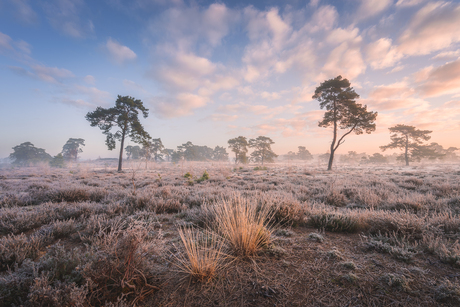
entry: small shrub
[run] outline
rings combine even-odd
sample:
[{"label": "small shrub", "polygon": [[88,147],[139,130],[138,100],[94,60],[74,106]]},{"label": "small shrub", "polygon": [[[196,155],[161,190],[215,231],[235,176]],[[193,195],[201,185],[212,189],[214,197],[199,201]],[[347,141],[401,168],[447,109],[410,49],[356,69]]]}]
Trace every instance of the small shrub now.
[{"label": "small shrub", "polygon": [[358,231],[361,227],[360,223],[355,217],[339,214],[335,214],[323,212],[325,213],[315,214],[309,217],[307,223],[316,228],[320,229],[324,228],[326,230],[334,232],[347,232],[352,233]]},{"label": "small shrub", "polygon": [[267,170],[267,167],[263,166],[257,166],[253,169],[256,171],[261,170]]},{"label": "small shrub", "polygon": [[406,262],[410,262],[413,260],[414,256],[418,254],[417,249],[417,245],[410,244],[405,238],[399,238],[394,234],[391,236],[370,236],[367,242],[363,243],[368,250],[376,250],[377,252],[389,254],[394,258],[400,261]]},{"label": "small shrub", "polygon": [[339,191],[334,189],[331,192],[325,196],[324,201],[327,205],[333,206],[336,207],[343,207],[347,205],[347,199],[345,195]]},{"label": "small shrub", "polygon": [[441,303],[445,303],[460,304],[460,287],[459,285],[452,282],[447,279],[445,279],[441,284],[441,285],[436,288],[434,296],[435,300]]},{"label": "small shrub", "polygon": [[355,263],[354,263],[350,261],[346,262],[343,262],[339,264],[345,269],[351,270],[355,270],[356,268],[356,267]]},{"label": "small shrub", "polygon": [[208,180],[209,180],[210,177],[208,172],[205,170],[203,174],[200,178],[197,179],[197,182],[202,182]]},{"label": "small shrub", "polygon": [[322,243],[324,240],[324,236],[320,235],[322,234],[314,233],[310,233],[308,237],[310,239],[317,242]]},{"label": "small shrub", "polygon": [[356,274],[352,273],[348,273],[344,275],[343,274],[342,279],[349,283],[354,283],[358,281],[359,279],[359,278]]},{"label": "small shrub", "polygon": [[290,237],[294,235],[294,233],[288,229],[277,229],[274,233],[274,235],[281,237]]},{"label": "small shrub", "polygon": [[380,279],[382,282],[391,287],[403,290],[410,290],[409,284],[410,280],[408,279],[403,275],[401,275],[388,273],[381,276]]},{"label": "small shrub", "polygon": [[193,178],[192,174],[189,172],[187,172],[184,176],[184,178],[189,179]]},{"label": "small shrub", "polygon": [[344,258],[341,252],[335,249],[328,251],[326,254],[328,258],[335,260],[343,260]]}]

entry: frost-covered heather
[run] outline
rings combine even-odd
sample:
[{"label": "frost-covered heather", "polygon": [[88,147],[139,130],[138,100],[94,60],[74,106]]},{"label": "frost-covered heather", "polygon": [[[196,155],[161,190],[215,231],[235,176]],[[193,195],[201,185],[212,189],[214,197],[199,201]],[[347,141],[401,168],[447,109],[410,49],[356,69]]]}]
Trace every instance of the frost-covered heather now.
[{"label": "frost-covered heather", "polygon": [[[126,161],[124,173],[116,173],[115,165],[99,162],[73,164],[61,170],[43,166],[32,168],[1,168],[0,174],[0,306],[28,304],[33,306],[44,300],[50,306],[75,305],[103,305],[109,302],[130,305],[164,296],[162,285],[176,273],[171,262],[184,252],[177,229],[185,226],[210,231],[218,225],[215,205],[235,195],[259,208],[269,208],[270,226],[286,230],[273,232],[281,242],[291,242],[295,233],[288,229],[310,228],[301,244],[328,244],[328,232],[360,237],[356,244],[364,254],[374,253],[403,265],[411,265],[427,258],[453,270],[460,268],[460,165],[419,165],[411,167],[390,166],[370,167],[339,167],[333,172],[326,172],[323,166],[290,163],[267,165],[267,169],[221,163],[151,163]],[[444,278],[430,296],[433,301],[459,302],[458,281]],[[387,272],[372,281],[392,288],[398,280],[404,280],[401,292],[410,288],[409,278]],[[293,254],[288,244],[284,247],[266,246],[267,252],[278,260]],[[353,272],[338,279],[350,284],[364,283]],[[310,240],[312,231],[322,240]],[[359,264],[354,260],[353,264],[359,272]],[[210,176],[205,180],[205,170]]]}]

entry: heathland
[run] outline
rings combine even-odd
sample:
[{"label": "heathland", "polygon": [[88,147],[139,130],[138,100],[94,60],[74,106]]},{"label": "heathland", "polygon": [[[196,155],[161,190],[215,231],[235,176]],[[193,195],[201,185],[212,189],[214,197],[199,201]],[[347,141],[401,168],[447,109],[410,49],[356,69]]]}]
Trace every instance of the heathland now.
[{"label": "heathland", "polygon": [[126,161],[124,172],[116,172],[116,166],[106,162],[81,162],[62,168],[51,168],[47,165],[16,168],[6,166],[0,169],[0,306],[401,306],[458,306],[460,302],[460,164],[415,164],[409,167],[399,165],[367,166],[337,166],[334,171],[325,171],[325,165],[299,163],[276,163],[263,166],[189,162],[176,164]]}]

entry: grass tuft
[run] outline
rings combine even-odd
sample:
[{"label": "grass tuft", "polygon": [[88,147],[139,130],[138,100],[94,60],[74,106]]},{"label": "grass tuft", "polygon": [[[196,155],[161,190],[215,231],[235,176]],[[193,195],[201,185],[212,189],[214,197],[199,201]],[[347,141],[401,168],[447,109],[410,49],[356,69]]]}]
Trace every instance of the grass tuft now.
[{"label": "grass tuft", "polygon": [[225,261],[229,256],[224,252],[225,246],[224,241],[215,233],[208,231],[203,232],[194,230],[190,228],[179,228],[179,234],[186,252],[177,258],[178,262],[177,266],[180,271],[190,275],[195,280],[202,282],[207,282],[214,278],[219,270],[225,266]]},{"label": "grass tuft", "polygon": [[273,230],[269,225],[273,214],[270,213],[270,208],[264,205],[258,206],[250,201],[239,196],[234,196],[229,199],[224,199],[212,206],[208,206],[208,210],[213,212],[215,218],[214,225],[218,232],[227,240],[230,247],[236,256],[248,257],[256,254],[270,243]]}]

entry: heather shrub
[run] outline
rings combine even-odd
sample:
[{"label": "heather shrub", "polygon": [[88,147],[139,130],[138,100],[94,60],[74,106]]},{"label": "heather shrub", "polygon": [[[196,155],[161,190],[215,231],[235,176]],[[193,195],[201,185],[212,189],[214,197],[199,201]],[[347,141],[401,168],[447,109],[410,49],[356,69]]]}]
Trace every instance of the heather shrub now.
[{"label": "heather shrub", "polygon": [[447,279],[446,279],[441,282],[441,284],[435,290],[434,296],[435,300],[441,303],[451,303],[452,305],[456,304],[460,304],[460,285],[456,282],[452,282]]},{"label": "heather shrub", "polygon": [[13,235],[11,234],[4,237],[0,238],[0,271],[4,271],[16,264],[20,266],[24,260],[29,258],[32,259],[36,258],[42,245],[45,238],[40,236],[32,236],[28,237],[23,234],[17,235]]},{"label": "heather shrub", "polygon": [[338,213],[332,213],[322,212],[324,213],[315,214],[308,216],[307,224],[311,226],[319,229],[323,229],[334,232],[348,232],[352,233],[362,229],[362,225],[358,219],[354,216],[349,216],[344,214]]},{"label": "heather shrub", "polygon": [[156,277],[154,269],[158,258],[163,252],[164,244],[159,234],[152,236],[153,228],[148,224],[136,221],[130,225],[121,221],[100,230],[92,240],[90,250],[94,256],[93,261],[85,265],[82,269],[82,274],[89,283],[89,301],[94,303],[99,302],[116,302],[118,298],[123,297],[135,304],[141,301],[159,289],[158,285],[154,285]]}]

